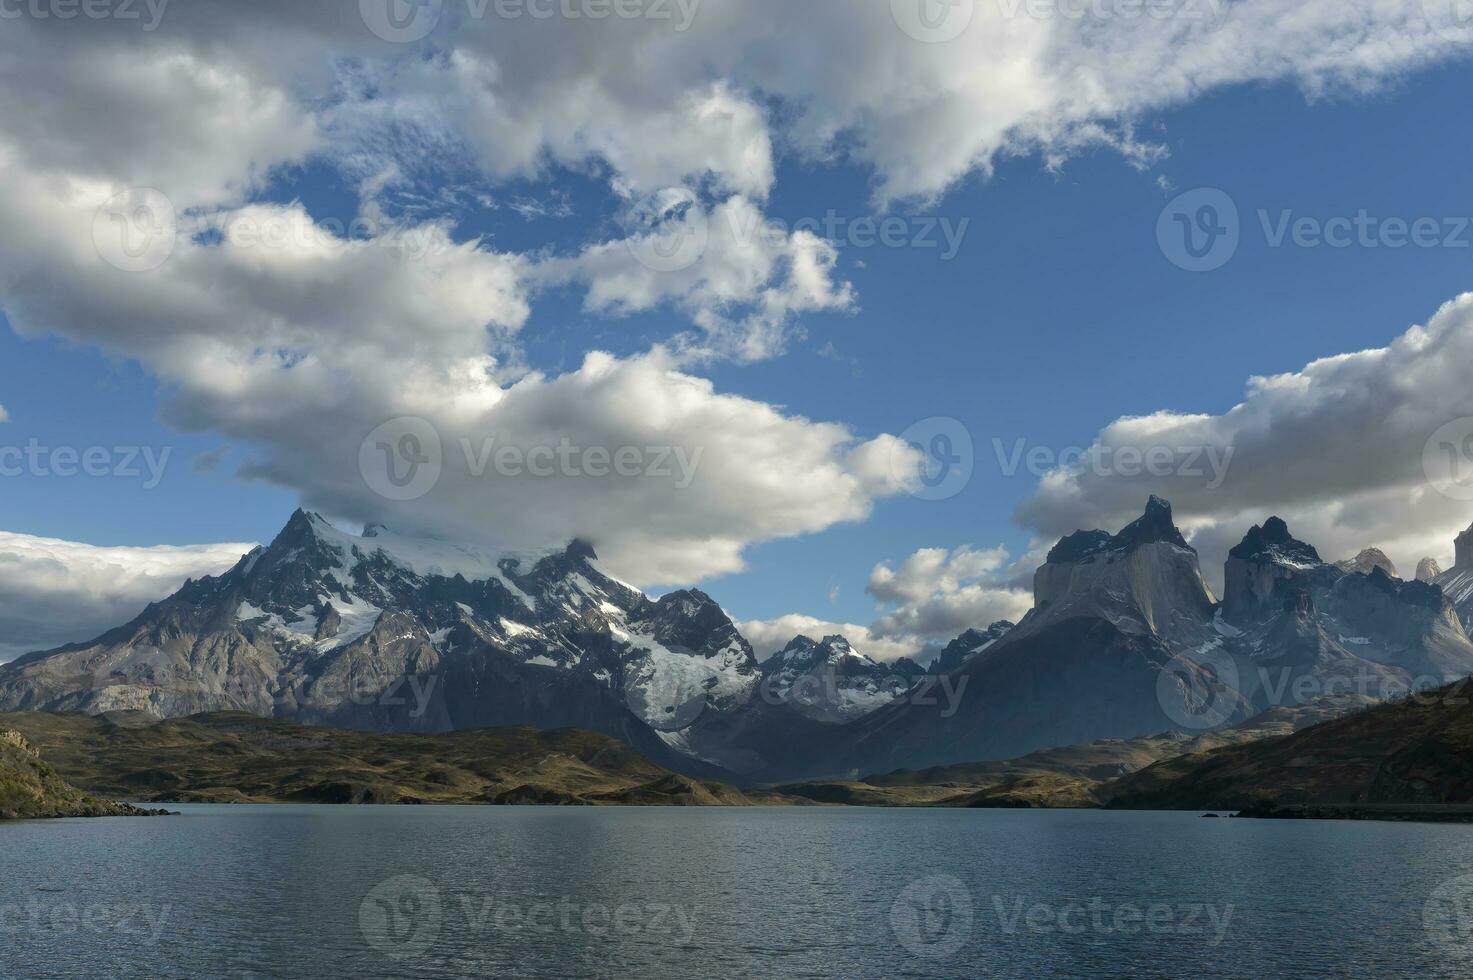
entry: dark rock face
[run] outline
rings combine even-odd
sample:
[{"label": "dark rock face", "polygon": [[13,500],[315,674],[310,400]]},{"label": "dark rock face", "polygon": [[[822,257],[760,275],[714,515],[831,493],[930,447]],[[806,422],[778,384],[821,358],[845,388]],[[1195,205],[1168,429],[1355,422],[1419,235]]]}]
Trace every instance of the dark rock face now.
[{"label": "dark rock face", "polygon": [[1235,625],[1252,624],[1282,607],[1285,597],[1296,592],[1328,587],[1340,573],[1335,567],[1324,564],[1313,546],[1294,538],[1282,518],[1272,517],[1261,526],[1254,526],[1239,544],[1232,549],[1225,565],[1223,614],[1226,621]]},{"label": "dark rock face", "polygon": [[1473,526],[1471,526],[1455,538],[1455,569],[1468,569],[1473,568]]}]

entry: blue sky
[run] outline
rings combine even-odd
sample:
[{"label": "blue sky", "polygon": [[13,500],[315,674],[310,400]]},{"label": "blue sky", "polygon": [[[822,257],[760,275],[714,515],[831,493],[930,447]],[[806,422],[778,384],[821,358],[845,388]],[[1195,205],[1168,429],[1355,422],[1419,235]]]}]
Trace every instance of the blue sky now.
[{"label": "blue sky", "polygon": [[[703,583],[740,620],[766,620],[797,612],[837,623],[867,623],[876,617],[876,597],[865,590],[877,562],[900,563],[920,549],[1005,546],[1014,560],[1052,530],[1019,525],[1014,511],[1038,492],[1037,476],[1001,474],[992,440],[1050,447],[1087,446],[1115,419],[1164,411],[1221,415],[1242,399],[1249,376],[1296,372],[1317,358],[1386,345],[1471,285],[1473,231],[1456,248],[1270,247],[1257,212],[1324,219],[1365,211],[1382,218],[1473,217],[1467,174],[1470,63],[1452,57],[1361,86],[1307,93],[1301,79],[1245,79],[1184,102],[1130,114],[1135,138],[1158,149],[1145,164],[1105,146],[1077,147],[1052,169],[1036,149],[997,155],[991,173],[973,168],[932,199],[878,203],[876,165],[842,153],[817,161],[778,140],[766,215],[783,223],[835,214],[857,219],[884,213],[968,223],[958,253],[948,261],[936,249],[838,244],[833,277],[853,283],[854,309],[799,312],[785,353],[752,364],[717,358],[688,367],[715,387],[811,420],[844,424],[861,440],[901,432],[918,419],[944,415],[964,422],[975,443],[975,474],[963,493],[942,502],[882,494],[869,517],[745,546],[746,571],[708,576]],[[263,450],[238,431],[164,412],[178,386],[122,347],[107,354],[80,335],[22,337],[0,326],[0,399],[11,419],[0,428],[0,444],[171,446],[167,476],[150,490],[139,479],[8,477],[2,531],[105,546],[185,545],[269,539],[304,495],[301,488],[239,477],[237,466]],[[576,165],[552,162],[537,175],[502,180],[456,165],[429,169],[424,180],[457,188],[461,196],[413,217],[452,221],[454,238],[510,253],[566,256],[619,234],[624,204],[609,166],[595,159]],[[590,349],[629,359],[690,328],[690,311],[670,302],[623,316],[587,308],[581,283],[543,287],[516,339],[526,366],[553,376],[576,370]],[[1241,244],[1228,264],[1211,272],[1189,273],[1168,262],[1157,242],[1157,218],[1177,194],[1206,186],[1226,191],[1241,212]],[[278,168],[243,200],[304,207],[315,221],[352,219],[368,201],[355,170],[327,150]],[[196,472],[195,457],[231,446],[218,468]],[[1099,505],[1096,521],[1118,521],[1120,507]],[[387,195],[383,205],[398,218],[406,196]],[[554,213],[524,216],[515,205],[529,201]]]}]

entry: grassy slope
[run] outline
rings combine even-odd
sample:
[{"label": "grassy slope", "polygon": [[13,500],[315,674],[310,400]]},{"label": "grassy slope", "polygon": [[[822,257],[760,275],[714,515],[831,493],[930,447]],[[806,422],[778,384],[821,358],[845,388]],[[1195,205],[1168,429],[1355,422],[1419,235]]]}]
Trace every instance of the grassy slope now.
[{"label": "grassy slope", "polygon": [[1473,687],[1456,685],[1439,692],[1404,701],[1381,705],[1280,738],[1256,744],[1227,747],[1168,760],[1119,781],[1110,805],[1125,808],[1204,809],[1243,809],[1270,801],[1280,804],[1342,804],[1365,803],[1436,804],[1473,803]]},{"label": "grassy slope", "polygon": [[654,765],[617,740],[581,731],[517,729],[470,730],[439,735],[385,735],[300,726],[231,712],[162,722],[124,713],[104,718],[24,712],[0,715],[0,727],[21,730],[72,783],[92,792],[153,801],[210,802],[419,803],[503,803],[717,805],[792,802],[770,794],[745,794],[723,784],[681,777]]}]

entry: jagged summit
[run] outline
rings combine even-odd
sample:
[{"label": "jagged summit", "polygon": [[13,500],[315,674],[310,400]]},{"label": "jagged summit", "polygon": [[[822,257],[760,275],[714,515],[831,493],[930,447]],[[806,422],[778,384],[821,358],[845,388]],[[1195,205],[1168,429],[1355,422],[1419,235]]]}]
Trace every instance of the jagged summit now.
[{"label": "jagged summit", "polygon": [[1319,565],[1322,561],[1317,550],[1311,545],[1295,538],[1291,533],[1286,522],[1275,516],[1250,529],[1240,543],[1228,552],[1230,558],[1246,560],[1266,560],[1288,564]]},{"label": "jagged summit", "polygon": [[956,669],[972,656],[988,648],[1015,628],[1015,624],[1006,620],[1000,620],[990,625],[986,630],[968,629],[945,647],[930,669],[932,674],[944,674]]},{"label": "jagged summit", "polygon": [[1162,542],[1186,549],[1191,548],[1174,523],[1171,504],[1159,496],[1151,495],[1141,516],[1114,535],[1102,530],[1080,530],[1064,537],[1048,554],[1047,561],[1056,565],[1082,561],[1104,553],[1127,552],[1143,545]]}]

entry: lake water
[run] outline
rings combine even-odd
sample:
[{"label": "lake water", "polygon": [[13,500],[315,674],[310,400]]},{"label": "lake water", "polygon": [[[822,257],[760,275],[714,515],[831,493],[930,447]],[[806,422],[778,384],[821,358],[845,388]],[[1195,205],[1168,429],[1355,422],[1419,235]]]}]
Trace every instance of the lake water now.
[{"label": "lake water", "polygon": [[0,824],[0,977],[590,977],[947,977],[1270,976],[1467,977],[1473,969],[1473,827],[1379,823],[1219,820],[1170,813],[827,809],[629,809],[438,807],[189,806],[172,818],[44,821]]}]

